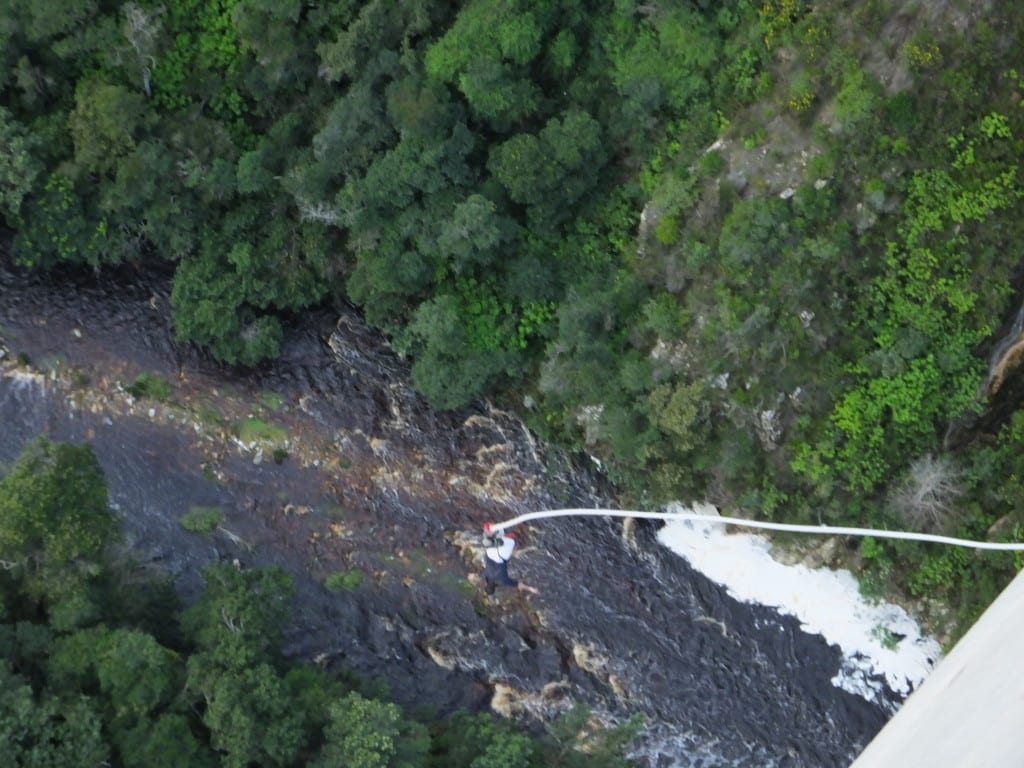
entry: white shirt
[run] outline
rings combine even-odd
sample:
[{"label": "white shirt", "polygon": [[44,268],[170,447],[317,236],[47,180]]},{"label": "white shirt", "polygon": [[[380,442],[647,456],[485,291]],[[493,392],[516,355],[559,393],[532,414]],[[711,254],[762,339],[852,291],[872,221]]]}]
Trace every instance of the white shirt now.
[{"label": "white shirt", "polygon": [[499,543],[498,546],[485,548],[485,553],[488,558],[496,563],[509,562],[516,544],[514,538],[502,536],[498,538]]}]

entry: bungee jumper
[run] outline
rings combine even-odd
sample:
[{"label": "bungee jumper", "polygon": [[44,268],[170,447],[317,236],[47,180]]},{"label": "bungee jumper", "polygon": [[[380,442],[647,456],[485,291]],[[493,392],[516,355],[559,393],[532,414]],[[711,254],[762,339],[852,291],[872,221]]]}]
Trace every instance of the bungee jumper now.
[{"label": "bungee jumper", "polygon": [[[510,576],[508,572],[508,563],[517,544],[514,536],[505,532],[502,528],[495,528],[489,523],[485,523],[483,541],[484,547],[484,570],[482,576],[486,593],[492,595],[497,587],[511,587],[537,595],[538,590]],[[482,577],[474,573],[469,580],[476,582]]]}]

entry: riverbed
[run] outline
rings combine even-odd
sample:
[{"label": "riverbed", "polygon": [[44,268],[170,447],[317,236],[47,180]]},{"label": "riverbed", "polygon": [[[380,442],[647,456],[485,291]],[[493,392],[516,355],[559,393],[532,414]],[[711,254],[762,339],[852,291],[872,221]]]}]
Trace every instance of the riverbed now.
[{"label": "riverbed", "polygon": [[[383,683],[400,703],[442,715],[459,707],[487,707],[526,723],[540,723],[582,700],[609,722],[642,711],[650,723],[638,756],[648,766],[845,766],[876,733],[902,696],[880,679],[872,702],[832,683],[845,658],[840,647],[804,630],[798,617],[737,599],[657,541],[658,526],[603,520],[560,520],[521,529],[521,548],[512,564],[514,574],[540,589],[540,595],[501,594],[489,599],[465,579],[476,567],[479,526],[525,510],[565,506],[614,507],[614,493],[589,459],[572,457],[539,442],[514,415],[485,402],[458,412],[436,413],[409,387],[408,366],[349,306],[315,311],[290,325],[280,361],[255,371],[227,368],[173,337],[165,277],[135,270],[28,275],[0,265],[0,461],[11,462],[26,440],[37,434],[92,443],[107,474],[112,503],[123,521],[127,545],[144,564],[173,574],[183,596],[197,594],[202,566],[226,558],[246,567],[280,565],[296,578],[295,615],[287,635],[287,653]],[[214,534],[191,533],[180,525],[180,517],[196,506],[217,506],[224,519]],[[157,374],[173,388],[164,399],[136,397],[128,390],[139,373]],[[331,574],[356,574],[345,589],[331,591],[323,583]]]}]

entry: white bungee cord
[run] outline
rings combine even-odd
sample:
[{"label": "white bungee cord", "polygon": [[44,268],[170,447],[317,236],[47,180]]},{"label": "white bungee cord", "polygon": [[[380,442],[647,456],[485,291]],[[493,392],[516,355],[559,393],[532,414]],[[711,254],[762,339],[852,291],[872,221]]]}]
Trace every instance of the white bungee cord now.
[{"label": "white bungee cord", "polygon": [[917,541],[991,551],[1024,551],[1024,542],[995,542],[971,540],[934,534],[852,527],[819,525],[786,524],[691,512],[669,512],[593,509],[583,508],[548,510],[525,513],[499,523],[487,523],[484,527],[485,533],[507,529],[528,521],[561,517],[610,517],[670,520],[686,520],[786,532],[822,535],[841,535]]}]

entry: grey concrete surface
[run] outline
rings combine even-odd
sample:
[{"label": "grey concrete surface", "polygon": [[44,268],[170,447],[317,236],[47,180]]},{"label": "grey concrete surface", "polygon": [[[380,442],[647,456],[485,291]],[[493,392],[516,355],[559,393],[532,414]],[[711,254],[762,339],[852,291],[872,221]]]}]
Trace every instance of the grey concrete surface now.
[{"label": "grey concrete surface", "polygon": [[911,768],[917,766],[932,768],[1012,768],[1024,765],[1024,575],[1018,575],[876,737],[854,763],[852,768]]}]

